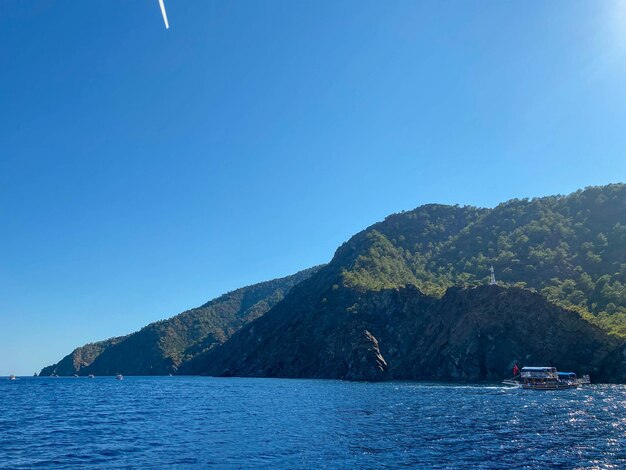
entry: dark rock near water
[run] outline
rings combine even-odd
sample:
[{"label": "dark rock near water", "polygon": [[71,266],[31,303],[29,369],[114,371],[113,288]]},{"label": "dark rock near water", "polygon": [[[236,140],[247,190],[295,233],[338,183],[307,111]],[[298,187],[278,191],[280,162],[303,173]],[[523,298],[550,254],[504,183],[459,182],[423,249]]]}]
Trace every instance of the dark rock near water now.
[{"label": "dark rock near water", "polygon": [[363,330],[360,335],[356,334],[352,336],[357,336],[351,345],[351,353],[348,360],[348,371],[345,377],[347,380],[364,381],[374,381],[383,380],[388,378],[388,366],[380,351],[379,345],[377,340],[368,330]]},{"label": "dark rock near water", "polygon": [[577,313],[555,306],[538,294],[523,289],[488,286],[467,289],[450,288],[442,299],[426,296],[413,286],[403,288],[378,291],[359,292],[342,288],[325,293],[315,307],[288,298],[271,312],[234,335],[228,343],[204,357],[204,371],[194,371],[212,375],[283,377],[318,377],[352,380],[457,380],[468,381],[499,380],[510,375],[513,365],[553,365],[562,370],[573,370],[581,374],[589,374],[597,380],[611,380],[609,361],[620,342],[580,317]]}]

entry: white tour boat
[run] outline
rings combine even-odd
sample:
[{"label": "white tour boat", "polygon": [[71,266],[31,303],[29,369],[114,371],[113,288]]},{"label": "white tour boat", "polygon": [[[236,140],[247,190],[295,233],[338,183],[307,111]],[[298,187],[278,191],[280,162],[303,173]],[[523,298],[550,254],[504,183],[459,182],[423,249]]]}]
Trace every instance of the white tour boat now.
[{"label": "white tour boat", "polygon": [[547,366],[539,367],[523,367],[518,375],[512,379],[507,379],[502,382],[503,384],[520,388],[534,390],[557,390],[574,389],[579,387],[583,384],[590,384],[590,377],[586,375],[579,379],[575,372],[558,372],[555,367]]}]

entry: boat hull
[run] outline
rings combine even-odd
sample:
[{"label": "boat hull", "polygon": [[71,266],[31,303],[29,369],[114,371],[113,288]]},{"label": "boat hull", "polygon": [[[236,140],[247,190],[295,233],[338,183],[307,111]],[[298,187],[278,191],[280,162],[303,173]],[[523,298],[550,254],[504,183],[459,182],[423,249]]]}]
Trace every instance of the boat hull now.
[{"label": "boat hull", "polygon": [[578,383],[549,383],[547,384],[522,384],[521,388],[525,389],[534,390],[541,390],[539,391],[548,390],[559,390],[576,389],[581,385]]}]

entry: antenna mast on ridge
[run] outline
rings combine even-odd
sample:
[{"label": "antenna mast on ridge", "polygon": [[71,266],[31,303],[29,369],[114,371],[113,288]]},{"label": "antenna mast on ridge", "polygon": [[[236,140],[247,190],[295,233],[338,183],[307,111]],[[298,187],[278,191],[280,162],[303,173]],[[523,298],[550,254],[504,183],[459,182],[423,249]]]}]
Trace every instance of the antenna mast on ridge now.
[{"label": "antenna mast on ridge", "polygon": [[497,285],[497,280],[496,282],[495,274],[493,266],[491,266],[490,271],[490,280],[489,285]]}]

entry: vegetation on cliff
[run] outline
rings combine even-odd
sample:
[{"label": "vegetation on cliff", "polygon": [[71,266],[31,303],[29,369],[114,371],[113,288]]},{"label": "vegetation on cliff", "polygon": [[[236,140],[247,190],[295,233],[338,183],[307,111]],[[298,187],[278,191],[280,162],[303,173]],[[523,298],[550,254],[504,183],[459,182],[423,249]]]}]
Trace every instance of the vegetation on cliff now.
[{"label": "vegetation on cliff", "polygon": [[205,352],[224,342],[236,331],[244,325],[262,315],[282,300],[292,287],[313,274],[320,268],[315,267],[284,278],[269,281],[238,289],[217,298],[201,306],[182,313],[171,318],[153,323],[130,335],[90,344],[77,348],[58,363],[43,369],[40,375],[46,376],[55,373],[62,375],[84,374],[109,375],[120,373],[131,375],[160,375],[175,372],[180,365],[196,356]]},{"label": "vegetation on cliff", "polygon": [[424,205],[412,211],[393,215],[357,235],[338,250],[333,262],[343,267],[343,285],[362,290],[382,289],[414,284],[426,293],[439,296],[452,285],[469,286],[487,283],[490,265],[494,265],[500,285],[525,287],[538,292],[552,302],[577,311],[615,333],[626,334],[626,184],[615,185],[588,188],[569,195],[507,201],[492,209],[482,209],[464,206]]}]

